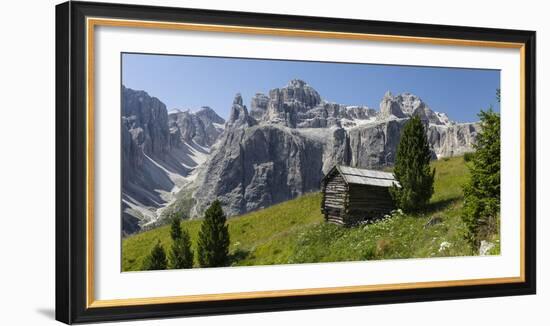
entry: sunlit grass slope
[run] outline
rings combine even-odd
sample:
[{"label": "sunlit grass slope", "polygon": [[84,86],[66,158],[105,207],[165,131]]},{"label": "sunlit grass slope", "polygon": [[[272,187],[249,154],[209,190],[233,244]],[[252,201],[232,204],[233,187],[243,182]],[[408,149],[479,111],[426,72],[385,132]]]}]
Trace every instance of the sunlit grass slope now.
[{"label": "sunlit grass slope", "polygon": [[[371,224],[350,228],[325,223],[320,210],[321,193],[312,193],[271,207],[232,218],[228,220],[231,243],[230,249],[232,265],[255,265],[344,261],[374,259],[419,258],[426,257],[471,255],[475,254],[463,237],[464,226],[460,218],[463,196],[461,187],[468,179],[468,169],[462,157],[437,160],[431,164],[436,168],[435,190],[428,212],[417,215],[396,215]],[[169,226],[163,226],[158,228],[128,237],[123,240],[122,265],[124,271],[140,270],[145,257],[158,239],[167,250],[170,246]],[[189,231],[195,248],[201,220],[182,221],[182,226]]]}]

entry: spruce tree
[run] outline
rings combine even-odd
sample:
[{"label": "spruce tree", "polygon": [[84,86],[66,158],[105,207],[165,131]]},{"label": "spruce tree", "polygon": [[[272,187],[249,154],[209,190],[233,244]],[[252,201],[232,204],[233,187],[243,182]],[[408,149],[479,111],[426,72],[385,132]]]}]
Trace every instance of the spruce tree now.
[{"label": "spruce tree", "polygon": [[182,233],[181,224],[181,220],[178,216],[174,214],[171,218],[171,226],[170,233],[172,240],[175,240],[181,238]]},{"label": "spruce tree", "polygon": [[397,206],[405,212],[416,212],[425,209],[434,191],[433,185],[435,172],[435,169],[431,169],[429,164],[432,156],[424,127],[419,117],[415,116],[405,124],[398,146],[395,165],[393,173],[400,186],[392,186],[390,192]]},{"label": "spruce tree", "polygon": [[159,240],[156,244],[152,249],[149,255],[145,258],[142,270],[163,270],[167,268],[167,263],[166,254]]},{"label": "spruce tree", "polygon": [[205,212],[204,218],[199,232],[198,245],[198,256],[199,264],[203,267],[216,267],[228,265],[229,261],[229,254],[228,256],[230,242],[228,228],[226,224],[226,217],[223,212],[221,204],[218,200],[215,200]]},{"label": "spruce tree", "polygon": [[462,218],[465,223],[467,228],[467,232],[466,236],[473,246],[478,246],[480,241],[494,233],[498,232],[500,205],[500,116],[491,109],[485,111],[482,110],[478,115],[480,117],[481,129],[476,138],[476,142],[474,146],[475,151],[469,165],[470,173],[470,180],[463,186],[464,196],[464,206]]},{"label": "spruce tree", "polygon": [[172,219],[171,228],[170,232],[172,240],[172,245],[170,250],[169,255],[170,268],[174,269],[193,268],[193,263],[194,255],[191,246],[191,242],[190,238],[189,233],[181,228],[181,222],[179,217],[175,216]]}]

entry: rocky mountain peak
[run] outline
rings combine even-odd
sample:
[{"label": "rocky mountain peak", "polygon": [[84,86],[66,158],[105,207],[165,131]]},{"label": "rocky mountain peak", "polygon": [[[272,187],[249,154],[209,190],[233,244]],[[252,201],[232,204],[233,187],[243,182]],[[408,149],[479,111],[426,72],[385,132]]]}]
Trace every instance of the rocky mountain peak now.
[{"label": "rocky mountain peak", "polygon": [[300,121],[299,115],[305,113],[310,110],[321,104],[321,98],[318,92],[304,81],[297,79],[292,79],[285,87],[272,89],[269,92],[269,96],[258,95],[253,99],[254,115],[257,119],[270,124],[280,124],[292,128],[296,128]]},{"label": "rocky mountain peak", "polygon": [[378,115],[378,120],[384,120],[399,119],[407,117],[406,116],[402,109],[402,104],[399,98],[392,95],[391,91],[387,91],[382,99],[380,103],[380,111]]},{"label": "rocky mountain peak", "polygon": [[381,101],[380,106],[380,111],[378,115],[378,120],[386,120],[399,119],[417,116],[423,121],[430,124],[442,125],[446,125],[450,123],[448,117],[444,114],[439,113],[432,110],[429,107],[419,96],[406,92],[398,95],[394,95],[389,91],[387,91]]},{"label": "rocky mountain peak", "polygon": [[123,123],[130,132],[138,147],[148,155],[157,155],[161,156],[165,154],[169,151],[169,133],[167,123],[168,119],[168,115],[166,107],[158,98],[151,96],[144,91],[138,91],[123,86],[122,91],[122,117]]},{"label": "rocky mountain peak", "polygon": [[184,144],[194,143],[204,147],[211,147],[223,130],[222,126],[225,122],[225,120],[216,114],[215,111],[208,107],[204,107],[196,112],[191,112],[190,110],[180,111],[174,111],[169,114],[169,121],[168,126],[170,127],[171,143],[174,147],[180,147]]},{"label": "rocky mountain peak", "polygon": [[213,109],[208,106],[204,106],[195,113],[197,117],[203,121],[203,123],[208,124],[214,123],[219,124],[221,125],[225,123],[225,120],[218,115]]},{"label": "rocky mountain peak", "polygon": [[243,105],[243,101],[241,93],[237,93],[235,96],[234,100],[233,101],[233,105],[237,104],[238,105],[242,106]]},{"label": "rocky mountain peak", "polygon": [[291,80],[290,80],[287,86],[288,87],[299,88],[303,88],[307,83],[305,81],[298,79],[293,79]]},{"label": "rocky mountain peak", "polygon": [[403,104],[401,105],[403,112],[408,115],[414,115],[417,110],[426,108],[427,107],[425,103],[423,102],[421,98],[413,94],[409,93],[406,92],[401,94],[396,97],[396,100]]},{"label": "rocky mountain peak", "polygon": [[312,87],[302,80],[296,79],[292,79],[285,87],[273,89],[269,92],[271,100],[281,101],[287,103],[297,102],[303,104],[304,107],[312,108],[316,106],[321,103],[321,98],[318,92]]},{"label": "rocky mountain peak", "polygon": [[215,113],[215,111],[208,106],[200,106],[202,107],[195,112],[197,114],[204,114]]},{"label": "rocky mountain peak", "polygon": [[247,126],[251,126],[255,124],[255,120],[251,117],[250,117],[247,109],[245,105],[243,105],[243,100],[241,94],[237,93],[233,101],[233,104],[231,109],[229,118],[225,126],[236,128],[234,127]]}]

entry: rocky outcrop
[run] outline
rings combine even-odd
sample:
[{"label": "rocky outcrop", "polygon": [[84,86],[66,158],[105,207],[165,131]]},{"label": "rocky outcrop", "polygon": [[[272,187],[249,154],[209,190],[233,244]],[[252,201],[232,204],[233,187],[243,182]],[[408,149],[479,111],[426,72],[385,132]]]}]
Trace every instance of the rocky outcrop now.
[{"label": "rocky outcrop", "polygon": [[302,103],[304,107],[311,108],[316,106],[321,102],[321,98],[319,94],[315,89],[308,85],[305,81],[297,79],[292,79],[286,87],[273,89],[270,92],[270,99],[276,99],[285,103],[291,103],[295,102]]},{"label": "rocky outcrop", "polygon": [[270,98],[264,94],[262,93],[257,93],[251,100],[251,109],[250,114],[254,119],[258,120],[262,120],[267,110]]},{"label": "rocky outcrop", "polygon": [[206,127],[210,126],[219,127],[219,126],[224,124],[225,120],[216,113],[213,109],[208,106],[204,106],[196,112],[194,114],[203,122]]},{"label": "rocky outcrop", "polygon": [[161,194],[153,189],[159,189],[163,191],[168,191],[173,187],[173,183],[162,170],[152,163],[153,158],[160,160],[164,158],[170,150],[170,133],[168,127],[168,117],[165,105],[159,100],[142,91],[136,91],[123,87],[122,92],[122,195],[122,211],[123,233],[131,233],[139,230],[141,222],[149,220],[153,217],[144,207],[159,207],[158,203],[162,202]]},{"label": "rocky outcrop", "polygon": [[271,125],[257,125],[246,128],[237,128],[226,131],[217,144],[210,158],[200,170],[195,183],[198,187],[194,195],[197,204],[191,212],[191,216],[199,216],[215,198],[221,201],[226,212],[230,216],[265,207],[300,195],[309,191],[316,190],[319,186],[318,182],[322,176],[322,164],[323,146],[316,141],[312,140],[285,126]]},{"label": "rocky outcrop", "polygon": [[383,121],[393,119],[399,119],[407,117],[403,111],[402,103],[398,101],[388,90],[384,96],[380,104],[380,111],[377,119]]},{"label": "rocky outcrop", "polygon": [[256,120],[249,115],[247,108],[243,103],[242,97],[239,92],[235,97],[230,112],[229,118],[225,126],[230,129],[232,128],[247,127],[252,126],[256,124]]},{"label": "rocky outcrop", "polygon": [[320,95],[311,87],[303,81],[295,79],[289,82],[286,87],[273,89],[269,92],[269,100],[267,106],[266,112],[263,116],[262,121],[266,123],[283,125],[292,128],[296,128],[299,121],[298,116],[308,111],[321,103]]},{"label": "rocky outcrop", "polygon": [[414,116],[418,116],[424,123],[439,125],[447,125],[449,122],[448,117],[444,114],[438,113],[433,111],[417,96],[409,93],[405,93],[394,96],[388,91],[381,100],[380,107],[380,112],[378,116],[378,120],[383,121],[395,119],[408,118]]},{"label": "rocky outcrop", "polygon": [[402,130],[405,124],[408,119],[401,119],[397,120],[391,120],[384,122],[379,122],[349,130],[350,146],[350,165],[354,167],[367,168],[378,168],[391,165],[395,162],[397,148]]},{"label": "rocky outcrop", "polygon": [[194,142],[194,143],[204,147],[208,147],[212,146],[222,132],[225,121],[220,117],[209,107],[202,107],[198,112],[182,111],[171,112],[169,115],[169,125],[171,137],[171,143],[176,146],[181,143],[187,143]]},{"label": "rocky outcrop", "polygon": [[434,152],[438,158],[461,155],[474,150],[473,145],[477,136],[481,129],[480,123],[452,123],[454,124],[443,125],[429,125],[427,132],[428,140]]},{"label": "rocky outcrop", "polygon": [[169,148],[169,141],[168,118],[166,107],[159,99],[149,96],[145,91],[134,91],[123,86],[122,91],[122,114],[123,126],[130,131],[131,136],[135,143],[145,154],[152,155],[162,155],[168,152]]},{"label": "rocky outcrop", "polygon": [[296,127],[301,128],[322,128],[339,127],[350,128],[355,126],[373,121],[376,117],[377,113],[376,111],[365,106],[347,106],[339,104],[323,102],[323,103],[312,109],[298,114],[297,123]]}]

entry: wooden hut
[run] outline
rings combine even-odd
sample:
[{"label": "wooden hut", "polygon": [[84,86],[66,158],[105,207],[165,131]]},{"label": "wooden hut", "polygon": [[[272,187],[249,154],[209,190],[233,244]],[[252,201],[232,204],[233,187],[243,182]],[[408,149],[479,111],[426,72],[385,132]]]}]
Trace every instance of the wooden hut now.
[{"label": "wooden hut", "polygon": [[325,221],[348,226],[354,225],[361,221],[379,218],[395,209],[394,203],[389,192],[389,188],[394,184],[399,187],[398,183],[394,178],[392,173],[373,170],[362,169],[345,166],[336,165],[327,174],[323,179],[321,187],[322,191],[322,197],[321,210],[325,217]]}]

